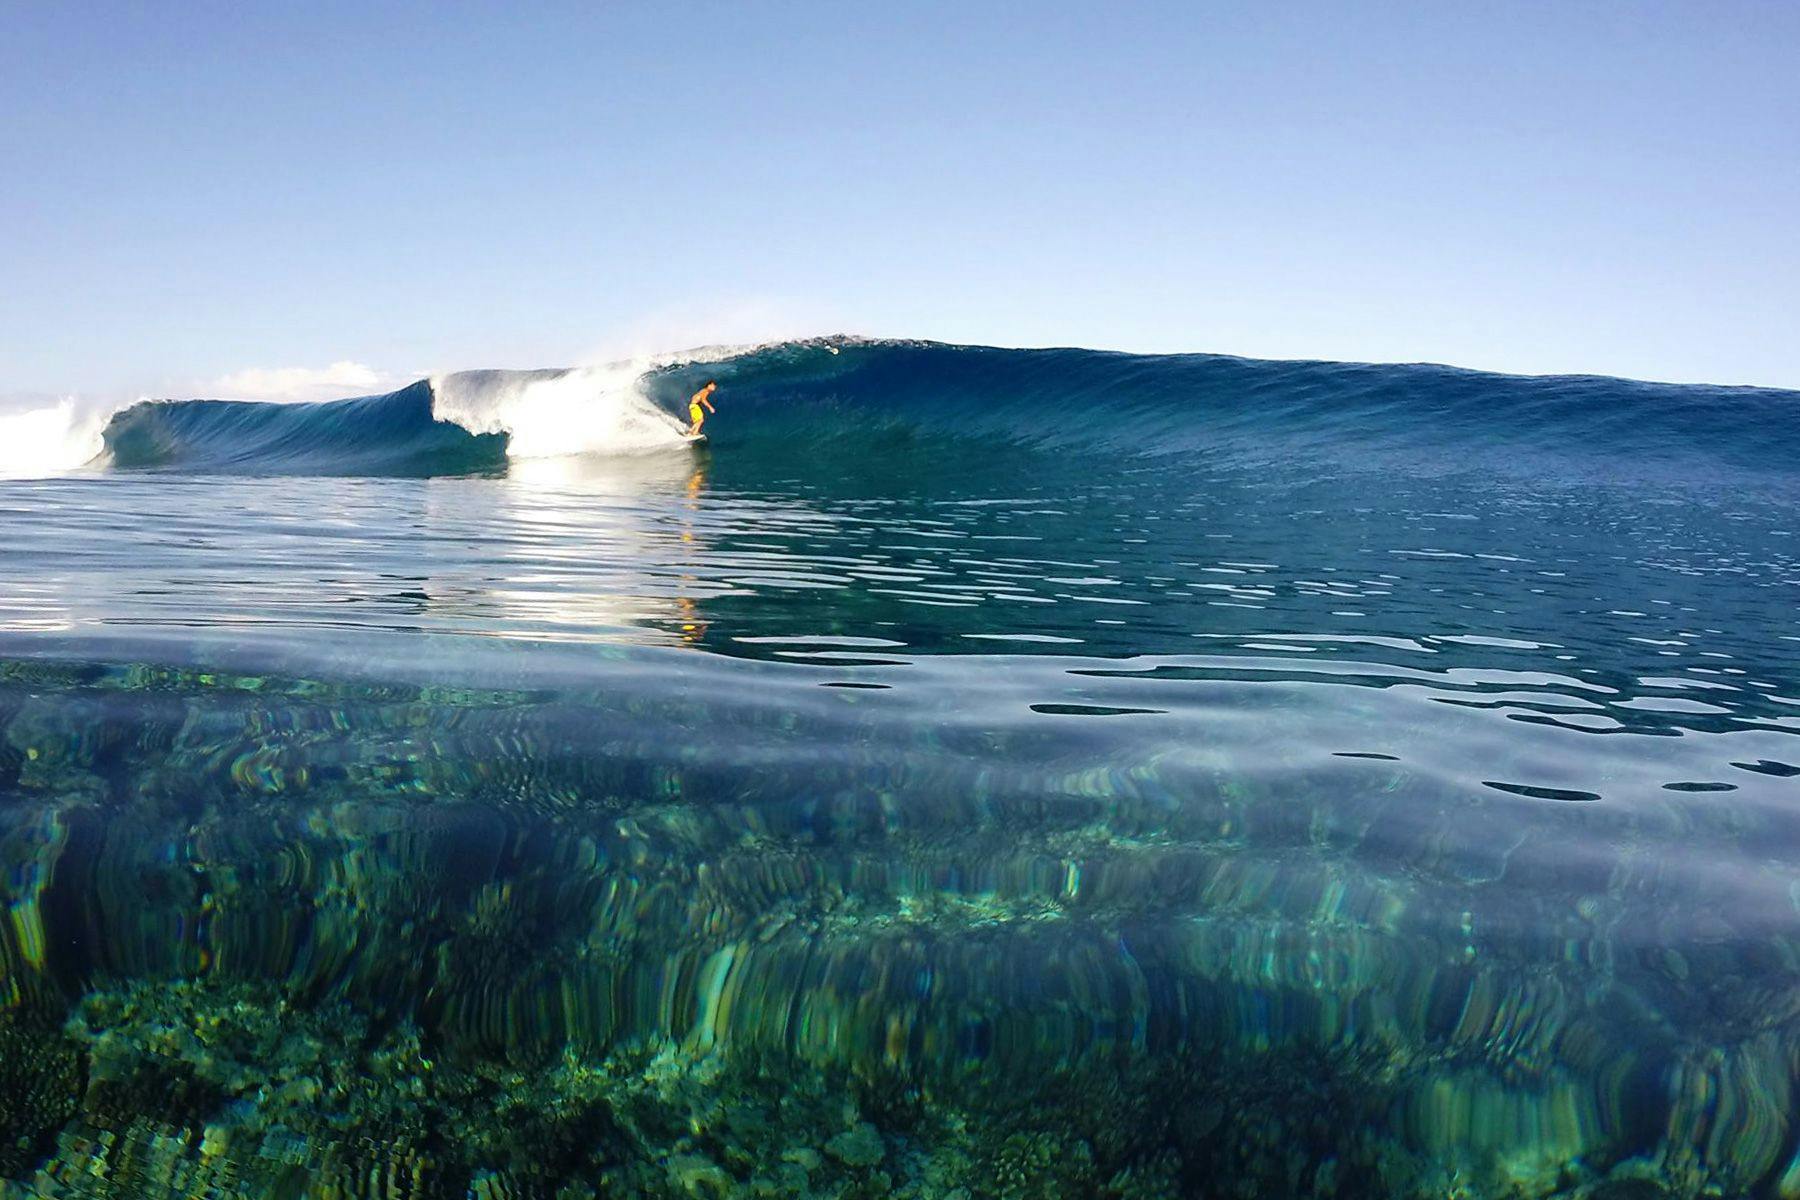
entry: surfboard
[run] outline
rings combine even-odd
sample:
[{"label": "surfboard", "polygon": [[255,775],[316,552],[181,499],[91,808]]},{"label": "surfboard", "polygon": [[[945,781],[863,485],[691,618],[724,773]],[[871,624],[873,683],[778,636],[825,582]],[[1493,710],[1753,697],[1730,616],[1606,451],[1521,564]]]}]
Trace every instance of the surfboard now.
[{"label": "surfboard", "polygon": [[690,444],[704,444],[707,440],[707,435],[702,434],[682,434],[682,440]]}]

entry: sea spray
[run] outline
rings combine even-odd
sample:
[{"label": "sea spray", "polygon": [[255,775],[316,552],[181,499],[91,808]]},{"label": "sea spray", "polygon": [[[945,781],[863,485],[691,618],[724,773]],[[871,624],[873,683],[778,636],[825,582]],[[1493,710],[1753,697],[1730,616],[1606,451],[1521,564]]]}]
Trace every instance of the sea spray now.
[{"label": "sea spray", "polygon": [[0,412],[0,478],[52,474],[82,467],[94,459],[103,450],[101,432],[106,415],[83,411],[74,399],[66,398],[55,404],[10,412]]},{"label": "sea spray", "polygon": [[681,423],[644,396],[639,385],[645,368],[635,362],[609,366],[540,371],[467,371],[432,378],[435,416],[475,433],[505,434],[508,455],[514,459],[551,457],[574,454],[626,454],[681,446]]}]

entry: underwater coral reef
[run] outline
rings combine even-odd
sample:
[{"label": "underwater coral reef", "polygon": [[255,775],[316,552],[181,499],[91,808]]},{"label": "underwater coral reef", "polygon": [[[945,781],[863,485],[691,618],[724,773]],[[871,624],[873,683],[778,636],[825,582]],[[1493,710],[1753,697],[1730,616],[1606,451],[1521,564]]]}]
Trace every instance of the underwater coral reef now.
[{"label": "underwater coral reef", "polygon": [[[13,662],[0,671],[0,854],[0,980],[0,1196],[562,1196],[1103,1197],[1201,1195],[1644,1197],[1796,1187],[1791,1085],[1800,1048],[1800,949],[1786,936],[1749,937],[1700,909],[1679,949],[1655,943],[1657,864],[1610,863],[1581,904],[1553,922],[1462,859],[1462,877],[1373,872],[1354,853],[1413,780],[1299,806],[1216,769],[1016,785],[950,761],[902,786],[932,791],[930,807],[887,806],[811,773],[809,805],[719,794],[703,764],[577,752],[556,730],[609,738],[604,699],[255,677],[138,666]],[[1424,840],[1452,838],[1457,811]],[[768,790],[806,786],[770,772]]]}]

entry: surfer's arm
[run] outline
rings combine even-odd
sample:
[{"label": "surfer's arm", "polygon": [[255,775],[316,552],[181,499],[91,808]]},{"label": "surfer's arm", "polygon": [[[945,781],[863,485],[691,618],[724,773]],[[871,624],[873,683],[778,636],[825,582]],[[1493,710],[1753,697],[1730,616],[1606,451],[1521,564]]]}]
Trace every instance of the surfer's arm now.
[{"label": "surfer's arm", "polygon": [[716,409],[711,405],[709,400],[708,400],[703,397],[699,397],[699,402],[710,412],[716,413]]}]

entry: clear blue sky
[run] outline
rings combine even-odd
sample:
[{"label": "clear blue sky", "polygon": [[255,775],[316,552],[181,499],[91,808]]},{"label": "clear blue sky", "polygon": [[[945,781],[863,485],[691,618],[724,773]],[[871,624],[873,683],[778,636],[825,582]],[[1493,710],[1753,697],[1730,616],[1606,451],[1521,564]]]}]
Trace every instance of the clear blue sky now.
[{"label": "clear blue sky", "polygon": [[383,372],[567,364],[637,340],[695,342],[838,330],[970,341],[1380,360],[1800,386],[1800,3],[662,4],[496,5],[0,4],[0,393],[174,389],[250,369],[365,363]]}]

